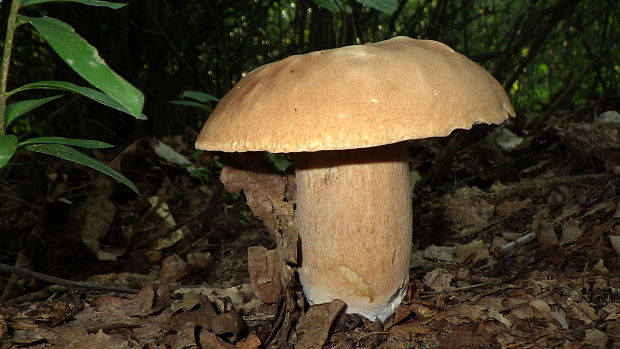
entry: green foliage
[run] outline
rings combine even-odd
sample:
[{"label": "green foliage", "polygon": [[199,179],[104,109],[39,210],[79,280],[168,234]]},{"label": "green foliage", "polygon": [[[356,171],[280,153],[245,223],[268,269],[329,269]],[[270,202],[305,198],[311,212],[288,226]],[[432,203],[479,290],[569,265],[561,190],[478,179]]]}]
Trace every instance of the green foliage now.
[{"label": "green foliage", "polygon": [[68,146],[60,144],[49,144],[44,143],[40,144],[31,144],[23,145],[23,149],[54,156],[87,166],[113,178],[124,184],[136,193],[140,193],[138,189],[131,181],[121,174],[107,166],[107,165]]},{"label": "green foliage", "polygon": [[[97,90],[86,87],[79,86],[69,82],[61,81],[40,81],[27,84],[13,90],[7,93],[7,97],[16,93],[29,90],[44,89],[60,90],[79,94],[101,104],[117,110],[127,114],[132,115],[130,111],[110,96]],[[141,113],[140,115],[135,117],[140,120],[147,120],[147,116]]]},{"label": "green foliage", "polygon": [[74,2],[92,6],[97,6],[108,7],[112,9],[118,9],[126,6],[126,4],[97,0],[21,0],[21,7],[25,7],[31,5],[54,2]]},{"label": "green foliage", "polygon": [[[354,0],[358,3],[362,5],[376,10],[388,15],[392,15],[396,10],[398,6],[398,0]],[[347,5],[345,1],[337,0],[313,0],[317,5],[333,13],[337,13],[344,12],[348,14],[352,13],[352,9],[350,5]]]},{"label": "green foliage", "polygon": [[10,160],[13,156],[17,148],[18,138],[14,135],[10,134],[8,135],[0,135],[0,168],[6,165]]},{"label": "green foliage", "polygon": [[359,3],[363,5],[374,9],[384,13],[388,15],[392,15],[398,7],[398,0],[355,0]]},{"label": "green foliage", "polygon": [[71,26],[59,20],[48,17],[41,17],[37,18],[20,16],[20,18],[32,24],[60,57],[76,72],[87,81],[127,109],[132,116],[140,116],[144,100],[142,93],[108,67],[100,56],[96,49],[76,33]]},{"label": "green foliage", "polygon": [[207,112],[211,112],[212,108],[205,104],[211,102],[215,102],[219,100],[218,98],[210,94],[197,91],[187,90],[182,92],[182,97],[192,100],[174,100],[169,102],[169,103],[183,106],[187,106],[196,108]]},{"label": "green foliage", "polygon": [[5,118],[6,126],[9,126],[13,121],[22,116],[30,111],[35,109],[40,106],[44,105],[46,103],[56,99],[62,97],[62,95],[53,96],[39,99],[31,100],[27,100],[16,102],[11,104],[6,107]]},{"label": "green foliage", "polygon": [[273,167],[279,171],[284,172],[291,166],[293,165],[293,161],[286,155],[288,154],[278,154],[266,152],[265,157],[268,163],[270,163]]},{"label": "green foliage", "polygon": [[[12,122],[38,107],[63,96],[61,95],[20,101],[7,105],[7,99],[19,92],[38,89],[48,89],[66,91],[82,95],[107,106],[131,115],[138,119],[146,119],[142,112],[144,98],[141,92],[113,71],[102,59],[95,48],[75,32],[71,26],[57,19],[49,17],[34,17],[18,16],[19,7],[52,2],[62,2],[59,0],[13,0],[11,11],[7,24],[7,31],[1,69],[0,102],[0,168],[6,166],[17,151],[21,149],[53,156],[87,166],[113,178],[124,184],[137,193],[138,189],[130,180],[101,162],[71,147],[78,147],[94,149],[108,148],[112,145],[100,141],[59,137],[39,137],[27,139],[19,142],[16,134],[5,134],[7,128]],[[60,57],[77,73],[97,89],[79,86],[72,83],[60,81],[42,81],[27,84],[8,92],[6,88],[14,33],[18,26],[25,23],[30,23]],[[115,9],[125,6],[124,4],[95,0],[65,0],[93,6],[103,6]]]},{"label": "green foliage", "polygon": [[348,14],[352,12],[351,6],[345,5],[342,1],[338,0],[314,0],[315,3],[319,6],[333,13],[337,13],[344,12]]}]

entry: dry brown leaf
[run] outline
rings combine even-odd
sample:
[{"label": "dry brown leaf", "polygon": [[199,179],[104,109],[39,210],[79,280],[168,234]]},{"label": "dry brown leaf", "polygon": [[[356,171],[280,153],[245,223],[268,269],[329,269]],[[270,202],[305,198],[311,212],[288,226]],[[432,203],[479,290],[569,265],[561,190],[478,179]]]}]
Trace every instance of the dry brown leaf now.
[{"label": "dry brown leaf", "polygon": [[427,288],[437,292],[442,292],[447,291],[454,288],[451,284],[453,277],[453,273],[445,269],[441,268],[437,268],[426,274],[423,279],[423,285]]},{"label": "dry brown leaf", "polygon": [[516,213],[522,209],[532,206],[532,199],[528,198],[520,201],[515,201],[503,202],[496,207],[495,214],[502,216],[508,216],[512,215]]},{"label": "dry brown leaf", "polygon": [[393,335],[408,341],[417,336],[427,335],[433,333],[435,330],[418,319],[412,319],[402,324],[396,325],[390,328],[388,332]]},{"label": "dry brown leaf", "polygon": [[554,246],[558,246],[559,242],[558,238],[549,220],[549,216],[548,209],[543,209],[535,214],[532,225],[532,229],[536,236],[539,244],[545,248],[548,248]]},{"label": "dry brown leaf", "polygon": [[620,235],[610,235],[609,238],[612,246],[615,252],[619,255],[620,255]]},{"label": "dry brown leaf", "polygon": [[36,327],[30,330],[18,329],[13,329],[13,334],[10,339],[12,343],[27,344],[31,344],[39,341],[46,340],[49,342],[54,342],[58,336],[57,330],[56,331],[42,327]]},{"label": "dry brown leaf", "polygon": [[152,287],[143,287],[138,294],[128,296],[129,299],[109,296],[103,296],[94,300],[93,303],[99,312],[105,313],[113,315],[143,316],[151,314],[154,300],[155,292]]},{"label": "dry brown leaf", "polygon": [[170,308],[166,308],[159,314],[153,317],[150,317],[143,320],[142,326],[131,329],[131,336],[146,347],[150,344],[161,343],[163,339],[171,330],[171,321],[172,311]]},{"label": "dry brown leaf", "polygon": [[[177,329],[176,334],[170,337],[172,344],[172,349],[180,349],[191,348],[196,347],[195,333],[196,325],[193,323],[189,322],[184,324],[181,328]],[[211,346],[203,347],[204,348],[212,348]],[[203,331],[207,331],[204,328]]]},{"label": "dry brown leaf", "polygon": [[475,231],[484,227],[489,224],[489,221],[493,215],[496,207],[486,201],[491,197],[488,193],[484,192],[476,187],[463,187],[457,189],[453,194],[443,196],[441,202],[443,209],[443,214],[445,219],[452,224],[455,229],[460,230]]},{"label": "dry brown leaf", "polygon": [[584,228],[580,227],[579,222],[575,219],[570,218],[562,222],[561,226],[562,230],[562,237],[560,241],[560,245],[565,245],[576,241],[584,234]]},{"label": "dry brown leaf", "polygon": [[218,335],[225,335],[225,337],[230,338],[230,341],[234,343],[235,342],[247,331],[247,326],[244,321],[242,317],[235,311],[231,311],[231,312],[220,314],[211,320],[211,331]]},{"label": "dry brown leaf", "polygon": [[[114,187],[118,184],[108,176],[103,175],[99,175],[83,206],[81,216],[85,217],[80,228],[82,242],[96,255],[99,260],[114,260],[125,253],[126,248],[110,249],[102,250],[100,241],[107,236],[118,210],[117,206],[110,200],[114,192]],[[134,142],[117,155],[108,165],[115,170],[120,172],[120,166],[124,158],[136,152],[139,147],[139,142]]]},{"label": "dry brown leaf", "polygon": [[110,314],[97,311],[91,307],[85,307],[82,311],[74,315],[75,320],[61,327],[80,327],[90,333],[96,332],[100,330],[108,330],[118,328],[133,328],[142,325],[143,321],[135,317],[117,314]]},{"label": "dry brown leaf", "polygon": [[113,193],[114,183],[105,176],[101,176],[94,182],[94,188],[90,192],[82,209],[81,216],[85,217],[80,228],[82,243],[96,255],[99,260],[116,260],[116,258],[124,254],[124,251],[102,251],[100,241],[106,237],[111,227],[118,210],[117,206],[109,200]]},{"label": "dry brown leaf", "polygon": [[64,328],[59,333],[57,341],[53,343],[56,348],[76,349],[126,349],[130,348],[127,340],[118,335],[109,335],[101,331],[90,334],[81,329],[75,328]]},{"label": "dry brown leaf", "polygon": [[475,240],[467,244],[455,247],[454,251],[454,255],[457,260],[462,263],[471,259],[470,263],[476,263],[483,260],[488,259],[490,255],[489,250],[483,240]]},{"label": "dry brown leaf", "polygon": [[452,329],[449,335],[442,336],[438,339],[442,348],[487,348],[492,347],[492,343],[495,341],[493,335],[484,332],[484,328],[474,323],[469,324],[465,324]]},{"label": "dry brown leaf", "polygon": [[595,348],[607,348],[610,340],[609,336],[605,333],[595,328],[587,329],[586,330],[585,336],[582,343],[591,345]]},{"label": "dry brown leaf", "polygon": [[247,337],[240,341],[235,344],[236,349],[257,349],[261,347],[261,342],[259,338],[255,335],[250,333]]},{"label": "dry brown leaf", "polygon": [[441,311],[432,319],[437,320],[445,320],[449,323],[456,326],[460,325],[467,322],[474,322],[486,320],[486,316],[484,310],[478,306],[474,305],[466,304],[457,304],[444,311]]},{"label": "dry brown leaf", "polygon": [[218,337],[218,336],[213,333],[206,330],[207,329],[201,329],[199,336],[200,348],[219,349],[235,349],[236,346],[225,342]]},{"label": "dry brown leaf", "polygon": [[297,325],[298,343],[300,348],[322,348],[328,338],[330,330],[337,319],[347,306],[343,301],[336,299],[329,303],[311,306],[301,322]]},{"label": "dry brown leaf", "polygon": [[221,172],[220,179],[227,191],[231,193],[237,193],[243,190],[247,200],[247,204],[251,209],[254,215],[262,220],[264,224],[271,233],[275,234],[283,228],[289,228],[280,226],[283,222],[282,218],[289,218],[294,217],[294,211],[292,203],[288,201],[286,196],[287,180],[284,176],[272,173],[257,172],[239,169],[228,166],[224,166]]},{"label": "dry brown leaf", "polygon": [[254,292],[263,302],[272,304],[277,302],[280,298],[282,287],[280,275],[282,263],[277,250],[268,250],[262,246],[253,246],[248,248],[248,266],[252,288]]},{"label": "dry brown leaf", "polygon": [[609,273],[609,271],[606,267],[602,258],[601,258],[593,265],[592,270],[603,274]]},{"label": "dry brown leaf", "polygon": [[276,242],[279,258],[281,262],[280,273],[281,284],[286,286],[293,277],[295,271],[286,263],[297,264],[298,234],[296,230],[294,206],[294,176],[285,176],[277,174],[264,172],[238,169],[226,165],[221,171],[220,180],[228,192],[235,193],[243,190],[246,196],[247,204],[255,216],[262,220],[264,224]]},{"label": "dry brown leaf", "polygon": [[191,323],[211,331],[212,320],[218,315],[214,311],[210,311],[210,309],[206,308],[200,308],[195,310],[176,313],[171,317],[171,321],[175,329],[179,329],[183,328],[187,323]]},{"label": "dry brown leaf", "polygon": [[180,280],[188,276],[190,272],[188,264],[180,257],[175,254],[173,254],[164,259],[162,265],[160,275],[160,279],[162,283]]},{"label": "dry brown leaf", "polygon": [[203,302],[200,297],[195,291],[190,290],[189,292],[183,294],[182,300],[171,305],[172,311],[176,311],[180,309],[185,310],[190,310]]}]

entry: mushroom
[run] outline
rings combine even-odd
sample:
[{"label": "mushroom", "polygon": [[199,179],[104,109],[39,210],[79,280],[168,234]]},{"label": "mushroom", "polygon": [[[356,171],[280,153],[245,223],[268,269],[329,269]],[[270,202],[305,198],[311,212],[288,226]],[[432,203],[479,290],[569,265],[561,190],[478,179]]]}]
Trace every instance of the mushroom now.
[{"label": "mushroom", "polygon": [[408,282],[412,232],[412,204],[406,140],[446,136],[456,129],[469,129],[475,123],[500,123],[514,114],[510,101],[499,83],[481,67],[442,43],[428,40],[417,40],[402,36],[371,44],[356,45],[292,56],[260,67],[247,74],[223,97],[204,125],[196,141],[197,149],[228,152],[266,151],[274,153],[293,153],[297,189],[296,222],[300,239],[301,259],[298,272],[306,297],[311,305],[342,299],[347,305],[347,312],[360,314],[371,320],[385,320],[401,302]]}]

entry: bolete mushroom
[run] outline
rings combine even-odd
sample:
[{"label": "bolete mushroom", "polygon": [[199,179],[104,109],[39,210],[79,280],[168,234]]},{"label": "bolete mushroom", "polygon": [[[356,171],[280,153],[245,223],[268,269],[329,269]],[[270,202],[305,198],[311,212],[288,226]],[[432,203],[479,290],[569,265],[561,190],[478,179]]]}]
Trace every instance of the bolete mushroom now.
[{"label": "bolete mushroom", "polygon": [[412,204],[406,140],[446,136],[456,129],[468,129],[475,123],[500,123],[514,114],[510,101],[499,83],[481,67],[442,43],[396,36],[390,40],[364,45],[356,45],[292,56],[260,67],[247,74],[222,98],[199,134],[196,145],[199,149],[228,152],[266,151],[274,153],[294,153],[297,186],[296,221],[300,240],[301,256],[299,275],[307,299],[312,305],[342,299],[347,305],[347,312],[360,314],[374,321],[386,319],[401,302],[408,282],[412,232]]}]

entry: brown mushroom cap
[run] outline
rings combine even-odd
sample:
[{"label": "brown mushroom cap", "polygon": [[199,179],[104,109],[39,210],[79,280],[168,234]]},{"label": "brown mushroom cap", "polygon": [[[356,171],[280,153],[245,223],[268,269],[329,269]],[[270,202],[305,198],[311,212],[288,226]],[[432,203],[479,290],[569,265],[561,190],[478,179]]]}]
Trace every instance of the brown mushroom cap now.
[{"label": "brown mushroom cap", "polygon": [[238,82],[234,88],[223,97],[205,124],[196,141],[196,147],[200,149],[230,152],[259,151],[280,152],[298,152],[363,148],[428,137],[445,136],[455,129],[468,129],[475,123],[500,123],[515,112],[501,85],[481,67],[442,43],[428,40],[417,40],[402,36],[373,44],[349,46],[293,56],[255,69]]}]

